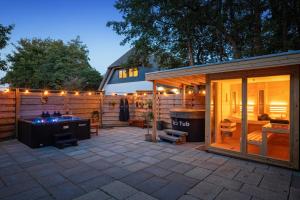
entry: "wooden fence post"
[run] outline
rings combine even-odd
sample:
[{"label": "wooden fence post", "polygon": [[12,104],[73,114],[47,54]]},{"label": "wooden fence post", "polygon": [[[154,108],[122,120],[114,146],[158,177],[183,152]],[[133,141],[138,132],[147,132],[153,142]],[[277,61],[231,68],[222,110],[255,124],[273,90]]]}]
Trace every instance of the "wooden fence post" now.
[{"label": "wooden fence post", "polygon": [[153,119],[152,134],[152,141],[155,142],[156,142],[157,134],[157,96],[156,85],[156,81],[153,81]]},{"label": "wooden fence post", "polygon": [[15,91],[15,135],[17,138],[18,134],[18,120],[20,117],[20,102],[21,104],[20,93],[19,88],[16,88]]}]

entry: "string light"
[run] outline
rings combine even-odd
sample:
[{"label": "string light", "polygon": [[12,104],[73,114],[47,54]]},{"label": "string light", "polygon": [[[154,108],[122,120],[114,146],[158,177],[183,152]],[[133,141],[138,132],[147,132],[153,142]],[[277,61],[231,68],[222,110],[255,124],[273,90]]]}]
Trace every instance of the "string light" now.
[{"label": "string light", "polygon": [[27,88],[24,93],[27,94],[29,93],[29,90]]},{"label": "string light", "polygon": [[75,94],[77,97],[79,94],[79,92],[76,91]]},{"label": "string light", "polygon": [[173,88],[171,91],[176,94],[179,94],[179,92],[177,88]]},{"label": "string light", "polygon": [[188,94],[192,94],[192,91],[188,91]]},{"label": "string light", "polygon": [[49,93],[46,89],[43,94],[46,95],[50,94]]},{"label": "string light", "polygon": [[88,95],[91,96],[93,94],[90,92],[88,92]]},{"label": "string light", "polygon": [[164,91],[165,89],[165,88],[161,86],[156,89],[159,91]]},{"label": "string light", "polygon": [[145,93],[142,95],[146,96],[148,94]]},{"label": "string light", "polygon": [[61,93],[61,95],[65,95],[65,91],[61,91],[60,95]]},{"label": "string light", "polygon": [[205,89],[204,91],[203,89],[202,94],[205,95],[206,93]]}]

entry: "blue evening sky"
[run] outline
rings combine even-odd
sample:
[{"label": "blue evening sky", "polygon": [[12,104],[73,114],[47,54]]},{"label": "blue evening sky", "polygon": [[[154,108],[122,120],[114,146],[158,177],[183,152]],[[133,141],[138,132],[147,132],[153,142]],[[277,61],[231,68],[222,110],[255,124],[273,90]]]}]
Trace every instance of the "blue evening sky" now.
[{"label": "blue evening sky", "polygon": [[[1,9],[0,16],[0,23],[5,25],[12,24],[16,24],[12,33],[10,43],[15,43],[21,38],[47,38],[60,39],[67,41],[75,38],[80,35],[81,40],[86,44],[89,50],[90,64],[104,75],[107,67],[129,49],[130,45],[122,46],[119,44],[123,36],[118,36],[111,28],[105,27],[108,20],[121,20],[121,14],[113,7],[115,0],[0,0]],[[7,54],[13,51],[13,47],[11,44],[0,52],[2,56]]]}]

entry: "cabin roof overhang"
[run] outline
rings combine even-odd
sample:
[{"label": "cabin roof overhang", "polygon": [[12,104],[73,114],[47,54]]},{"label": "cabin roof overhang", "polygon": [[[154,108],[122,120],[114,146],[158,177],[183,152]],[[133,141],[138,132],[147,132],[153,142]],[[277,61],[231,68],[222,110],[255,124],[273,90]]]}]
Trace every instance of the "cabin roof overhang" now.
[{"label": "cabin roof overhang", "polygon": [[178,86],[178,87],[183,84],[188,85],[198,84],[205,83],[205,75],[210,74],[228,72],[248,70],[253,70],[257,69],[278,67],[295,65],[300,64],[300,50],[292,51],[281,53],[262,56],[254,57],[243,59],[239,59],[226,62],[208,64],[185,67],[154,72],[148,73],[146,75],[146,81],[156,81],[157,83]]}]

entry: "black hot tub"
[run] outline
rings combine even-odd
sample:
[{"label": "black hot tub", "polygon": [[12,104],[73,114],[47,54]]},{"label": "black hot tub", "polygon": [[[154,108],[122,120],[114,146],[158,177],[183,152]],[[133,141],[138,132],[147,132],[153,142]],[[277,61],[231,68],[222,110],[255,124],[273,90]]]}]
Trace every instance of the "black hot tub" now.
[{"label": "black hot tub", "polygon": [[82,119],[78,117],[70,116],[60,116],[58,117],[48,117],[44,118],[40,117],[34,119],[28,120],[22,119],[18,121],[18,140],[32,148],[35,148],[45,146],[54,145],[54,135],[68,133],[72,133],[76,139],[81,140],[90,138],[90,119]]},{"label": "black hot tub", "polygon": [[170,113],[172,125],[172,129],[177,130],[188,132],[187,141],[190,142],[203,142],[205,137],[205,110],[196,109],[176,108],[178,109],[174,109],[170,110]]}]

